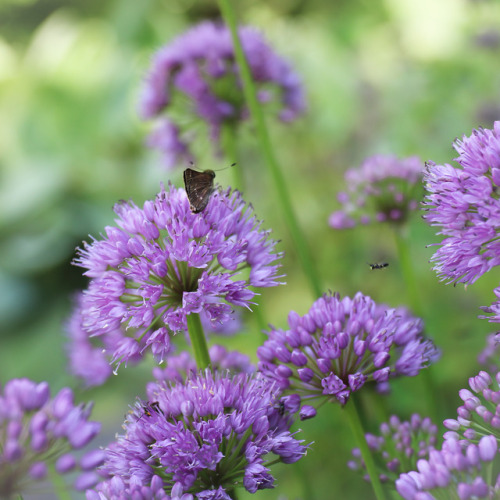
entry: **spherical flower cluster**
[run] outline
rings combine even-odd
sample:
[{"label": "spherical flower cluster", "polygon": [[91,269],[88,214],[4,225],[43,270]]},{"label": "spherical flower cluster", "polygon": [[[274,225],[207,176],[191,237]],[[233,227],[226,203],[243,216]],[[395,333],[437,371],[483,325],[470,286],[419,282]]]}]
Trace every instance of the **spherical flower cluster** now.
[{"label": "spherical flower cluster", "polygon": [[478,360],[479,364],[483,366],[488,372],[496,372],[500,371],[500,334],[499,332],[488,335],[486,342],[486,346],[483,350],[478,356]]},{"label": "spherical flower cluster", "polygon": [[[419,414],[414,414],[409,421],[402,421],[396,416],[391,416],[389,423],[383,423],[380,427],[381,436],[366,433],[366,441],[379,468],[379,479],[384,482],[395,481],[401,473],[413,470],[418,459],[429,457],[429,452],[435,448],[437,431],[437,426],[427,417],[422,419]],[[365,471],[366,469],[359,449],[355,447],[352,451],[354,459],[347,464],[351,469]],[[364,478],[369,482],[369,477],[365,474]]]},{"label": "spherical flower cluster", "polygon": [[[182,159],[187,160],[193,158],[188,146],[193,140],[192,131],[185,126],[193,119],[185,119],[194,116],[205,121],[208,125],[210,138],[218,143],[222,126],[226,124],[233,128],[248,115],[237,65],[235,59],[231,34],[226,25],[210,22],[203,22],[183,34],[161,49],[154,55],[152,65],[142,91],[140,113],[144,119],[157,118],[157,127],[150,136],[149,144],[163,151],[167,166],[172,166]],[[278,109],[278,117],[284,121],[291,121],[305,111],[305,99],[299,77],[285,61],[273,51],[257,30],[249,27],[240,27],[239,35],[253,79],[257,86],[259,100]]]},{"label": "spherical flower cluster", "polygon": [[95,468],[103,463],[104,455],[100,450],[91,450],[77,460],[71,451],[83,449],[96,435],[100,429],[100,423],[89,421],[91,406],[74,406],[72,389],[64,388],[51,400],[47,382],[37,383],[25,378],[8,380],[0,394],[0,498],[7,499],[21,496],[24,491],[33,489],[34,483],[45,479],[52,466],[59,475],[77,470],[81,471],[73,486],[82,491],[98,483],[99,477],[95,472]]},{"label": "spherical flower cluster", "polygon": [[[269,333],[269,339],[258,349],[259,369],[269,379],[277,381],[280,387],[288,393],[298,394],[304,402],[327,399],[345,405],[353,391],[357,391],[367,382],[385,383],[389,378],[400,375],[416,376],[422,368],[438,359],[439,353],[432,342],[422,335],[423,321],[413,317],[403,308],[392,309],[384,305],[378,305],[369,297],[358,292],[353,299],[346,297],[341,299],[338,294],[323,296],[314,303],[308,313],[301,317],[293,311],[288,316],[289,329],[284,331],[280,329],[272,329]],[[301,408],[311,416],[310,405]]]},{"label": "spherical flower cluster", "polygon": [[464,439],[470,442],[477,443],[480,437],[486,434],[490,434],[497,437],[500,443],[500,372],[495,375],[495,381],[487,372],[481,371],[478,375],[469,379],[469,385],[471,390],[463,389],[459,390],[459,395],[464,404],[457,409],[457,419],[447,419],[442,423],[450,431],[444,434],[446,439]]},{"label": "spherical flower cluster", "polygon": [[[82,327],[88,336],[102,337],[102,345],[114,363],[137,359],[149,347],[157,360],[163,360],[170,349],[170,334],[187,329],[186,315],[203,312],[212,323],[223,323],[231,318],[233,306],[249,307],[255,293],[250,287],[267,287],[277,285],[279,265],[275,262],[282,255],[274,252],[275,242],[269,238],[269,232],[262,230],[250,207],[245,204],[238,192],[215,192],[203,213],[192,214],[185,190],[170,186],[167,190],[163,189],[154,201],[147,201],[142,209],[131,203],[121,203],[115,206],[118,227],[106,227],[106,236],[89,244],[84,244],[75,263],[86,269],[85,275],[91,280],[83,296],[81,307]],[[108,336],[114,336],[108,343]]]},{"label": "spherical flower cluster", "polygon": [[345,180],[348,191],[338,193],[337,197],[343,208],[331,214],[329,221],[330,226],[336,229],[353,228],[357,223],[366,224],[373,222],[388,222],[400,224],[405,222],[410,212],[417,209],[419,205],[423,165],[419,158],[414,156],[402,159],[392,155],[375,155],[366,159],[360,168],[347,170],[345,174]]},{"label": "spherical flower cluster", "polygon": [[[500,241],[497,234],[500,227],[500,204],[498,190],[500,183],[500,121],[496,121],[493,130],[484,129],[474,130],[472,135],[456,141],[454,146],[459,155],[455,160],[459,166],[428,164],[424,178],[427,194],[424,205],[427,211],[424,217],[429,224],[439,228],[439,233],[444,237],[431,260],[435,263],[434,268],[442,279],[449,282],[472,283],[485,273],[500,263]],[[500,321],[500,305],[498,301],[490,308],[485,308],[486,312],[494,314],[490,321]],[[500,287],[494,293],[500,298]]]},{"label": "spherical flower cluster", "polygon": [[[198,371],[196,363],[188,351],[183,351],[177,355],[169,355],[166,361],[166,367],[155,367],[153,370],[153,376],[157,381],[174,382],[182,383]],[[230,371],[232,373],[245,373],[249,374],[255,372],[255,367],[248,356],[238,351],[228,351],[225,347],[216,344],[209,348],[209,354],[212,370],[222,372]],[[150,383],[153,392],[156,389],[157,382]]]},{"label": "spherical flower cluster", "polygon": [[493,462],[498,463],[498,444],[494,436],[482,436],[477,444],[448,439],[444,442],[441,450],[431,450],[428,460],[421,459],[417,463],[417,470],[402,474],[395,484],[398,492],[405,500],[430,500],[440,498],[458,498],[462,500],[488,499],[499,498],[500,492],[500,475],[495,475],[491,483],[491,468]]},{"label": "spherical flower cluster", "polygon": [[[158,480],[167,494],[179,499],[184,494],[206,499],[231,499],[230,492],[240,486],[253,493],[259,489],[274,487],[269,467],[272,452],[282,463],[292,463],[304,456],[307,448],[289,432],[291,420],[281,412],[278,404],[279,388],[262,378],[243,375],[213,374],[208,371],[188,379],[185,383],[170,386],[159,381],[153,395],[154,401],[138,403],[124,424],[125,434],[107,449],[103,471],[110,476],[119,476],[126,490],[139,485],[158,490]],[[97,491],[104,491],[112,486],[107,483],[97,487]]]}]

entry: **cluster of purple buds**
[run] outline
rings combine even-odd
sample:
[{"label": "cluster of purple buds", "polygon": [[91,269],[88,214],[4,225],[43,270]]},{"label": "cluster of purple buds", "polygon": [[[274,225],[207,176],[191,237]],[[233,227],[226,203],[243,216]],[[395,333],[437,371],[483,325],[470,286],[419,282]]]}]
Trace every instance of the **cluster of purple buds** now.
[{"label": "cluster of purple buds", "polygon": [[[474,130],[471,136],[455,142],[454,147],[459,155],[455,160],[459,166],[428,163],[424,178],[427,194],[424,205],[427,211],[424,217],[430,225],[438,227],[443,239],[438,245],[440,246],[431,259],[435,264],[434,268],[442,280],[457,283],[473,283],[481,276],[500,263],[500,241],[498,237],[498,231],[500,227],[500,202],[498,191],[500,184],[500,121],[496,121],[492,130],[484,129]],[[490,321],[500,322],[500,302],[496,301],[492,306],[483,308],[489,315]],[[495,295],[500,298],[500,288],[496,288]]]},{"label": "cluster of purple buds", "polygon": [[443,423],[448,430],[445,434],[445,439],[464,439],[470,442],[477,443],[480,438],[486,434],[494,435],[500,442],[500,372],[495,375],[495,381],[486,371],[481,371],[478,375],[469,379],[470,390],[466,389],[461,389],[458,393],[464,404],[457,408],[457,419],[447,419]]},{"label": "cluster of purple buds", "polygon": [[252,287],[268,287],[277,285],[280,253],[274,252],[275,242],[269,238],[269,231],[263,231],[251,208],[243,201],[239,192],[217,191],[212,195],[205,210],[197,214],[192,213],[185,190],[169,186],[168,190],[162,189],[154,201],[147,201],[142,209],[131,203],[121,203],[115,206],[118,227],[108,225],[104,238],[84,244],[75,263],[86,269],[84,274],[90,278],[89,287],[84,291],[80,306],[81,327],[89,337],[96,337],[112,363],[118,363],[139,360],[148,348],[158,361],[162,361],[171,349],[171,335],[187,329],[187,315],[203,313],[211,324],[222,324],[232,319],[234,306],[250,308],[256,293]]},{"label": "cluster of purple buds", "polygon": [[403,308],[394,309],[376,303],[369,297],[358,292],[353,299],[346,297],[341,299],[338,294],[323,296],[314,303],[308,313],[301,317],[293,311],[288,315],[289,330],[273,329],[268,333],[269,338],[258,350],[259,370],[288,394],[297,394],[305,404],[301,409],[301,418],[313,417],[316,411],[309,403],[322,402],[326,399],[345,405],[351,394],[368,382],[384,384],[393,376],[416,376],[420,370],[439,358],[439,352],[431,341],[424,337],[422,320],[412,316]]},{"label": "cluster of purple buds", "polygon": [[[182,351],[177,355],[168,355],[165,368],[157,366],[153,370],[153,376],[157,382],[151,383],[152,391],[156,390],[158,381],[185,383],[186,379],[193,376],[198,370],[195,361],[190,353],[186,351]],[[238,351],[229,351],[224,347],[220,345],[214,345],[209,348],[209,355],[211,363],[211,369],[218,372],[243,373],[249,374],[255,372],[255,367],[248,356]]]},{"label": "cluster of purple buds", "polygon": [[[378,467],[380,481],[385,482],[394,482],[401,473],[410,471],[415,468],[418,459],[427,458],[431,450],[435,448],[438,427],[427,417],[423,418],[417,414],[413,414],[410,420],[401,422],[397,416],[391,416],[389,422],[380,425],[380,437],[369,433],[365,435],[367,443]],[[365,471],[366,468],[358,447],[352,450],[353,459],[347,465],[353,470]],[[369,476],[364,474],[364,479],[369,481]]]},{"label": "cluster of purple buds", "polygon": [[273,487],[274,479],[269,468],[270,462],[294,463],[305,455],[307,448],[290,433],[291,418],[281,410],[278,387],[263,378],[246,375],[213,374],[208,371],[190,378],[183,384],[169,385],[158,381],[156,388],[149,387],[150,401],[138,403],[123,425],[126,433],[108,447],[103,471],[110,477],[119,476],[121,481],[108,480],[97,486],[96,492],[87,494],[89,499],[98,499],[97,494],[121,488],[125,499],[138,484],[157,492],[161,488],[173,498],[211,498],[229,499],[233,489],[242,486],[252,494],[260,489]]},{"label": "cluster of purple buds", "polygon": [[0,394],[0,497],[8,499],[22,495],[24,491],[30,491],[36,488],[34,484],[45,479],[50,468],[54,468],[58,475],[76,471],[80,472],[74,483],[75,490],[84,490],[95,485],[100,479],[94,470],[104,462],[104,453],[100,450],[92,450],[77,459],[72,451],[83,449],[98,433],[100,429],[100,423],[89,420],[91,406],[75,406],[71,389],[63,388],[54,398],[50,399],[50,390],[47,382],[37,383],[25,378],[7,381]]},{"label": "cluster of purple buds", "polygon": [[431,500],[439,498],[447,499],[456,498],[462,500],[491,499],[500,497],[500,475],[495,474],[492,481],[491,472],[491,467],[498,464],[498,444],[495,436],[485,435],[476,444],[449,439],[445,440],[441,450],[431,450],[427,460],[422,459],[417,462],[417,469],[401,475],[396,482],[396,490],[406,500]]},{"label": "cluster of purple buds", "polygon": [[[235,59],[231,34],[228,28],[221,23],[203,22],[189,30],[158,51],[154,56],[150,70],[143,87],[140,108],[143,119],[156,119],[157,125],[149,139],[149,145],[163,151],[167,166],[172,167],[179,161],[192,159],[191,146],[194,131],[188,127],[189,117],[201,118],[208,126],[210,139],[218,144],[223,126],[235,127],[248,116],[238,68]],[[293,120],[305,111],[305,99],[300,79],[287,62],[275,53],[257,30],[249,27],[240,27],[238,33],[253,79],[258,89],[258,100],[277,109],[279,118],[286,122]]]},{"label": "cluster of purple buds", "polygon": [[329,225],[335,229],[344,229],[351,228],[358,224],[368,224],[374,222],[389,222],[402,225],[407,219],[410,212],[418,209],[421,196],[421,184],[424,166],[418,157],[411,157],[400,159],[392,155],[374,155],[363,162],[360,168],[347,170],[345,174],[345,180],[348,191],[338,193],[337,198],[342,205],[342,209],[332,213],[329,219]]}]

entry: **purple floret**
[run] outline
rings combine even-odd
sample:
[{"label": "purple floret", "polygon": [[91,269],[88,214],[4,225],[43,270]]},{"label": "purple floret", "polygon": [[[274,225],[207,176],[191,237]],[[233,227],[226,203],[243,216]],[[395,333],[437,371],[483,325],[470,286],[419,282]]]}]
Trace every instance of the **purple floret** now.
[{"label": "purple floret", "polygon": [[162,361],[171,349],[170,342],[172,335],[187,328],[187,315],[201,312],[212,325],[223,324],[232,319],[234,306],[250,308],[256,294],[252,287],[268,287],[277,285],[280,253],[274,252],[275,242],[269,238],[269,232],[262,230],[250,207],[243,201],[239,192],[217,191],[212,195],[206,208],[201,214],[192,214],[185,190],[169,186],[168,190],[162,189],[154,201],[147,201],[142,209],[131,203],[120,203],[115,206],[118,227],[106,227],[104,238],[84,244],[75,263],[87,270],[83,273],[91,279],[81,301],[81,328],[90,337],[102,338],[101,343],[108,357],[116,364],[139,359],[148,348],[158,361]]},{"label": "purple floret", "polygon": [[319,403],[325,399],[345,405],[352,393],[360,389],[366,383],[372,381],[382,385],[392,376],[413,376],[439,358],[439,352],[431,341],[423,336],[423,321],[411,316],[405,308],[392,309],[375,303],[371,298],[359,293],[352,299],[348,297],[342,298],[337,294],[323,296],[314,303],[308,313],[301,317],[293,311],[288,316],[289,330],[273,329],[269,332],[269,339],[258,349],[259,369],[265,376],[274,381],[287,393],[298,394],[306,404],[309,400]]},{"label": "purple floret", "polygon": [[[184,384],[168,385],[162,381],[148,387],[149,403],[138,403],[123,425],[126,433],[106,449],[107,458],[102,471],[108,475],[120,477],[120,486],[128,491],[137,484],[150,489],[161,478],[161,486],[168,495],[194,495],[198,498],[230,498],[227,492],[241,485],[252,493],[260,489],[273,487],[274,480],[268,466],[277,456],[283,463],[292,463],[304,456],[307,448],[290,433],[291,418],[287,415],[283,415],[276,404],[279,397],[278,387],[261,378],[244,375],[214,374],[207,372],[189,378]],[[97,492],[111,488],[109,481],[97,486]],[[87,493],[90,500],[97,499],[96,493]],[[271,453],[275,455],[272,459],[267,455]]]}]

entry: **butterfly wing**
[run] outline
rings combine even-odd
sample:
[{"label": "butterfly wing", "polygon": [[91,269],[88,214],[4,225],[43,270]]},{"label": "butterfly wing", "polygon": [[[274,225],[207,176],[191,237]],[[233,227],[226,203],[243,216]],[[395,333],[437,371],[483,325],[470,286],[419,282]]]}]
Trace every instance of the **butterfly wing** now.
[{"label": "butterfly wing", "polygon": [[214,183],[215,173],[211,170],[206,170],[202,172],[187,168],[184,172],[184,180],[187,196],[190,203],[190,208],[193,213],[200,213],[205,209],[214,190]]}]

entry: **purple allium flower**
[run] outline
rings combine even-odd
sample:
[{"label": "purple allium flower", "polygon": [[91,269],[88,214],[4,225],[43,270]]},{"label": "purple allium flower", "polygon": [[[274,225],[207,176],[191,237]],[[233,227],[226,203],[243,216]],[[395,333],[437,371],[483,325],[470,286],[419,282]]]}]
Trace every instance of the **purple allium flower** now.
[{"label": "purple allium flower", "polygon": [[487,371],[491,372],[495,372],[500,371],[500,333],[497,332],[489,335],[486,341],[487,345],[483,350],[478,356],[478,361]]},{"label": "purple allium flower", "polygon": [[[366,441],[379,468],[379,476],[381,481],[395,481],[401,473],[408,472],[416,467],[417,459],[428,458],[430,451],[435,448],[437,431],[437,426],[427,417],[422,419],[419,414],[413,414],[410,420],[401,422],[397,416],[391,416],[389,422],[381,424],[380,429],[381,436],[366,433]],[[361,457],[360,450],[356,448],[351,451],[354,459],[347,464],[351,469],[365,471],[365,465]],[[364,478],[369,482],[369,476],[365,474]]]},{"label": "purple allium flower", "polygon": [[338,193],[337,199],[342,205],[342,209],[330,214],[329,225],[335,229],[345,229],[354,227],[357,223],[364,224],[375,222],[388,222],[400,224],[405,222],[410,212],[417,209],[419,205],[423,165],[419,158],[414,156],[402,159],[392,155],[374,155],[363,162],[360,168],[346,170],[345,179],[348,191]]},{"label": "purple allium flower", "polygon": [[391,377],[400,375],[415,376],[422,369],[439,358],[439,352],[431,341],[423,337],[423,321],[411,316],[405,308],[391,309],[384,305],[378,305],[369,297],[358,292],[353,299],[346,297],[342,299],[338,294],[323,296],[315,302],[307,314],[301,317],[293,310],[288,317],[289,329],[284,331],[280,329],[272,329],[269,333],[269,338],[257,351],[259,359],[258,369],[269,379],[277,381],[280,387],[288,393],[298,394],[304,402],[325,399],[346,404],[352,392],[359,390],[366,382],[384,383]]},{"label": "purple allium flower", "polygon": [[100,478],[93,470],[104,462],[104,454],[99,450],[88,453],[78,462],[70,452],[84,448],[96,435],[100,429],[100,423],[89,420],[91,406],[74,406],[72,389],[63,388],[54,398],[50,399],[50,389],[47,382],[37,383],[25,378],[9,380],[0,392],[0,498],[5,499],[21,496],[24,491],[33,489],[33,484],[46,478],[48,467],[53,467],[60,475],[78,469],[85,472],[76,479],[74,487],[81,490],[84,479],[86,484],[83,488],[94,486]]},{"label": "purple allium flower", "polygon": [[[176,355],[169,355],[166,359],[166,367],[157,367],[153,368],[153,377],[158,381],[173,382],[183,383],[188,377],[192,377],[198,370],[195,361],[192,356],[188,351],[183,351]],[[228,351],[225,347],[216,344],[209,348],[209,355],[211,362],[211,367],[213,371],[218,371],[222,372],[229,371],[234,374],[239,373],[251,374],[255,371],[255,367],[248,356],[238,351]],[[156,390],[157,382],[150,383],[152,391]]]},{"label": "purple allium flower", "polygon": [[448,419],[443,422],[444,426],[449,430],[445,435],[446,439],[463,439],[473,443],[477,443],[480,437],[486,434],[490,434],[496,437],[500,443],[500,372],[496,373],[494,380],[486,371],[481,371],[477,376],[469,378],[469,382],[470,390],[466,389],[459,390],[459,395],[464,404],[457,408],[457,419]]},{"label": "purple allium flower", "polygon": [[145,404],[140,402],[124,423],[125,434],[106,450],[107,456],[103,469],[106,474],[119,477],[127,489],[139,485],[153,488],[157,477],[161,478],[162,486],[166,493],[176,498],[184,494],[192,494],[199,498],[229,498],[228,491],[241,486],[253,493],[259,489],[273,487],[273,478],[268,467],[271,453],[284,463],[292,463],[304,456],[307,448],[289,432],[291,421],[290,416],[284,416],[276,405],[279,395],[279,388],[263,378],[244,375],[213,374],[208,371],[188,379],[184,384],[168,385],[162,381],[148,391],[154,401]]},{"label": "purple allium flower", "polygon": [[[262,230],[250,207],[245,204],[239,192],[217,191],[212,195],[206,209],[200,214],[192,214],[185,190],[170,186],[166,191],[164,187],[154,201],[147,201],[142,209],[131,203],[120,203],[115,206],[118,227],[106,227],[106,236],[89,244],[85,243],[74,263],[86,269],[85,273],[91,280],[82,300],[82,327],[89,336],[102,337],[103,347],[114,364],[136,359],[149,347],[157,360],[161,361],[169,351],[171,334],[187,329],[186,315],[203,312],[213,324],[221,324],[232,318],[232,307],[237,306],[249,308],[255,293],[250,287],[267,287],[277,285],[280,253],[274,253],[275,241],[269,239],[269,232]],[[108,335],[113,335],[113,349],[108,349]],[[114,337],[118,331],[121,339],[116,343]]]},{"label": "purple allium flower", "polygon": [[395,484],[398,492],[405,500],[430,500],[438,498],[457,498],[463,500],[500,498],[500,476],[494,475],[493,482],[491,476],[491,468],[493,460],[498,466],[498,445],[495,437],[487,435],[482,437],[477,444],[457,441],[453,439],[445,440],[441,450],[431,450],[427,460],[422,459],[417,462],[417,470],[402,474]]},{"label": "purple allium flower", "polygon": [[[472,283],[485,273],[500,263],[500,241],[497,234],[500,223],[500,203],[498,193],[500,182],[500,121],[496,121],[493,130],[484,129],[474,130],[471,136],[455,142],[454,147],[459,155],[455,160],[458,166],[436,164],[429,162],[426,169],[424,180],[427,193],[424,204],[427,212],[424,217],[430,225],[439,227],[439,233],[444,237],[431,260],[440,278],[448,282],[461,283]],[[482,308],[488,313],[493,314],[489,321],[500,322],[500,304],[498,300],[490,307]],[[500,297],[500,287],[495,290],[495,294]]]},{"label": "purple allium flower", "polygon": [[[234,54],[231,34],[225,25],[206,21],[192,28],[166,45],[154,55],[152,65],[142,91],[140,113],[144,119],[157,119],[158,125],[150,137],[148,144],[163,151],[168,167],[191,156],[188,144],[193,141],[192,130],[187,129],[186,117],[198,117],[208,124],[210,138],[218,143],[222,126],[227,125],[233,128],[248,115]],[[240,27],[239,35],[253,78],[259,90],[258,97],[261,102],[274,105],[280,119],[287,122],[292,120],[305,111],[305,100],[300,79],[287,62],[275,53],[257,30],[249,27]]]}]

